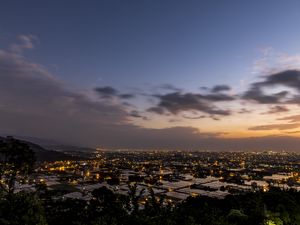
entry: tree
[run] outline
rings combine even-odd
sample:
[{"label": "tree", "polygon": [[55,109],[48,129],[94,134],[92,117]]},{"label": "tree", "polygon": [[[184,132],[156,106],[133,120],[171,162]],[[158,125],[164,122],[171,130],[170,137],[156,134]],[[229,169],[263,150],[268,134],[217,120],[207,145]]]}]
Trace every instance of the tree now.
[{"label": "tree", "polygon": [[152,187],[148,187],[148,189],[150,196],[149,194],[150,205],[154,210],[158,210],[162,208],[163,207],[163,203],[165,199],[165,197],[166,196],[162,195],[159,197],[158,198],[156,197]]},{"label": "tree", "polygon": [[15,189],[15,185],[16,181],[29,174],[33,171],[35,160],[35,155],[29,145],[25,143],[15,139],[11,137],[8,137],[0,142],[0,185],[1,189],[5,191],[9,196],[12,195]]},{"label": "tree", "polygon": [[74,199],[68,198],[66,199],[53,199],[48,201],[44,207],[45,209],[46,219],[48,224],[51,225],[89,225],[88,213],[87,208],[88,205],[86,201],[78,199]]},{"label": "tree", "polygon": [[9,200],[3,198],[0,202],[0,224],[9,225],[47,225],[47,224],[42,203],[36,194],[34,193],[19,192],[11,196]]},{"label": "tree", "polygon": [[232,224],[245,224],[245,220],[246,222],[248,218],[247,215],[244,214],[242,210],[235,209],[231,209],[228,215],[227,214],[227,218],[231,225]]},{"label": "tree", "polygon": [[116,201],[116,197],[114,193],[112,191],[105,187],[101,187],[92,191],[93,201],[96,201],[98,206],[105,207],[112,204]]},{"label": "tree", "polygon": [[145,188],[141,189],[139,193],[137,193],[138,189],[137,191],[137,183],[133,183],[135,184],[128,184],[129,189],[128,194],[130,201],[131,204],[133,208],[133,212],[137,212],[139,207],[139,201],[141,198],[145,191]]}]

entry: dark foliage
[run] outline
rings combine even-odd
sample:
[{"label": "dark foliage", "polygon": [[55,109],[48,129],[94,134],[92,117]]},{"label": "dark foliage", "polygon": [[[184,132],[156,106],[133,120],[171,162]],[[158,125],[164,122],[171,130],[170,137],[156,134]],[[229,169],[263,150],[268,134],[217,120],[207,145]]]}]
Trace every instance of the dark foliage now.
[{"label": "dark foliage", "polygon": [[137,210],[135,199],[139,195],[126,197],[128,196],[117,195],[105,188],[101,188],[93,191],[93,198],[89,201],[66,199],[54,199],[48,196],[47,198],[39,198],[37,193],[22,193],[14,194],[12,200],[8,201],[2,196],[0,204],[0,224],[22,224],[75,225],[160,225],[198,225],[202,224],[209,225],[263,225],[267,224],[286,225],[300,225],[300,193],[291,191],[272,190],[267,193],[251,193],[243,195],[230,196],[225,199],[221,200],[205,197],[188,198],[187,200],[174,206],[167,204],[163,204],[163,199],[158,199],[153,196],[149,198],[144,209]]},{"label": "dark foliage", "polygon": [[1,179],[0,185],[1,189],[6,192],[10,195],[14,192],[15,184],[21,176],[22,177],[26,176],[33,171],[33,167],[35,162],[35,155],[31,148],[27,144],[20,141],[9,136],[6,140],[0,140],[0,181]]}]

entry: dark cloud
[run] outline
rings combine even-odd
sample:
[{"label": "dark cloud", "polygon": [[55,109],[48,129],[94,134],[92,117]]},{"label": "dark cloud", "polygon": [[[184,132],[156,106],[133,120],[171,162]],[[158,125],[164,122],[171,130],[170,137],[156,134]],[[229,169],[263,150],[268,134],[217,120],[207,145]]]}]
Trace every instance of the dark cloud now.
[{"label": "dark cloud", "polygon": [[140,113],[140,112],[136,110],[132,110],[129,115],[133,117],[142,118],[143,117]]},{"label": "dark cloud", "polygon": [[133,110],[128,114],[132,117],[139,118],[142,118],[144,120],[150,120],[145,116],[143,116],[141,112],[136,110]]},{"label": "dark cloud", "polygon": [[283,91],[270,95],[266,94],[262,91],[262,87],[258,86],[257,86],[254,84],[249,90],[244,93],[243,98],[244,99],[249,100],[253,100],[259,103],[264,104],[277,104],[284,103],[284,100],[288,93],[287,91]]},{"label": "dark cloud", "polygon": [[109,86],[104,86],[106,87],[98,87],[94,88],[94,91],[102,98],[110,99],[115,97],[123,99],[131,99],[135,97],[135,96],[136,95],[127,93],[125,94],[121,93],[121,95],[118,90],[114,88]]},{"label": "dark cloud", "polygon": [[201,95],[197,95],[199,96],[199,99],[205,100],[213,102],[227,101],[231,101],[235,100],[235,97],[229,95],[218,93],[216,94]]},{"label": "dark cloud", "polygon": [[115,89],[109,86],[104,86],[106,87],[97,87],[93,89],[102,97],[105,98],[110,98],[118,95],[118,91]]},{"label": "dark cloud", "polygon": [[232,88],[227,85],[217,85],[215,86],[211,89],[211,92],[216,93],[226,91],[230,91],[231,89]]},{"label": "dark cloud", "polygon": [[131,99],[135,97],[135,95],[133,94],[122,94],[118,95],[120,98],[125,99]]},{"label": "dark cloud", "polygon": [[[243,94],[243,98],[249,100],[253,100],[259,103],[266,104],[274,104],[283,103],[292,104],[299,103],[300,95],[299,97],[300,91],[300,71],[296,70],[288,70],[262,77],[264,80],[260,82],[256,82],[251,85],[250,89]],[[275,87],[291,88],[298,93],[292,97],[288,98],[292,93],[288,91],[282,91],[277,93],[271,94],[267,94],[264,89],[271,88]]]},{"label": "dark cloud", "polygon": [[274,106],[270,107],[269,111],[268,111],[264,113],[261,114],[275,114],[280,113],[287,112],[290,110],[285,106],[284,106],[276,105],[278,106]]},{"label": "dark cloud", "polygon": [[190,110],[198,111],[213,115],[230,115],[230,110],[225,110],[219,109],[212,103],[226,101],[231,101],[235,99],[231,96],[223,94],[212,94],[206,95],[190,93],[173,92],[163,95],[155,95],[155,97],[159,99],[159,103],[154,107],[148,109],[148,111],[155,112],[162,115],[165,111],[169,112],[173,114],[177,114],[184,111],[192,111]]},{"label": "dark cloud", "polygon": [[283,85],[289,87],[296,88],[294,89],[300,90],[300,71],[296,70],[288,70],[284,71],[266,76],[264,81],[263,82],[259,82],[254,85],[262,87],[264,86],[268,86]]}]

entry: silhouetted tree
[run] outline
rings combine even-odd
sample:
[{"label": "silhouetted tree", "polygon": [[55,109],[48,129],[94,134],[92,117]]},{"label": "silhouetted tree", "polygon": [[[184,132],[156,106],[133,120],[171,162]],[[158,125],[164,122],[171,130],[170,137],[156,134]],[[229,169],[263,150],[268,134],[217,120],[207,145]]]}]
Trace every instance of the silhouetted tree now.
[{"label": "silhouetted tree", "polygon": [[25,143],[15,139],[11,137],[8,137],[0,142],[0,180],[3,182],[0,182],[0,186],[9,196],[14,192],[15,186],[16,181],[32,172],[35,161],[35,155],[31,148]]},{"label": "silhouetted tree", "polygon": [[0,203],[0,224],[7,225],[47,225],[46,218],[44,213],[44,209],[40,200],[36,194],[34,193],[19,192],[19,193],[11,195],[9,199],[3,199]]},{"label": "silhouetted tree", "polygon": [[129,189],[128,194],[130,201],[131,204],[133,208],[133,212],[137,212],[139,207],[139,200],[140,200],[142,196],[145,191],[145,189],[141,189],[139,193],[137,191],[137,183],[133,183],[128,185]]}]

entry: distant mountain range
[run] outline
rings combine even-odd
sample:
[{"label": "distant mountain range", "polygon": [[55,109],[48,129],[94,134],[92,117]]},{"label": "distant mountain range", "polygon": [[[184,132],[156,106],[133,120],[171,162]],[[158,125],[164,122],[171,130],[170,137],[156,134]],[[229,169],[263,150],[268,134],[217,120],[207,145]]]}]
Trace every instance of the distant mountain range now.
[{"label": "distant mountain range", "polygon": [[[30,147],[35,153],[38,162],[39,161],[48,161],[69,160],[77,160],[84,159],[88,158],[88,154],[84,154],[84,152],[78,152],[78,149],[83,149],[76,147],[68,146],[68,148],[65,147],[51,147],[51,151],[47,146],[47,149],[38,144],[32,142],[27,140],[22,139],[18,137],[13,137],[29,145]],[[3,137],[0,137],[0,140],[4,140],[7,138]],[[63,150],[64,148],[68,150],[65,151]],[[59,151],[56,149],[60,149]]]}]

